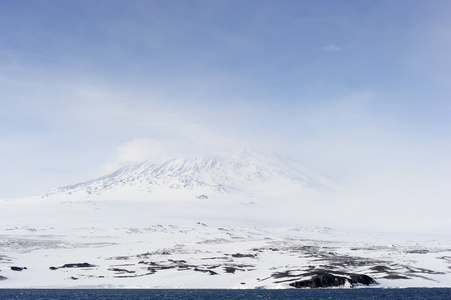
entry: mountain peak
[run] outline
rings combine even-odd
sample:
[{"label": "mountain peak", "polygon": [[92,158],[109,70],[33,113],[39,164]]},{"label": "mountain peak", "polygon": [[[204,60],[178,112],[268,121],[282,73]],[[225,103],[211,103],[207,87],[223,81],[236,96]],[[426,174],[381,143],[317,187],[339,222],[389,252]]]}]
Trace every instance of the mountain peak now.
[{"label": "mountain peak", "polygon": [[100,195],[106,192],[112,193],[121,191],[121,194],[151,193],[159,189],[186,190],[200,189],[226,193],[243,191],[249,187],[267,184],[272,181],[284,181],[305,188],[313,188],[312,180],[287,164],[275,154],[268,154],[251,148],[232,154],[217,154],[184,158],[174,158],[160,162],[151,162],[147,161],[139,162],[125,166],[108,175],[89,181],[57,189],[49,194],[57,194]]}]

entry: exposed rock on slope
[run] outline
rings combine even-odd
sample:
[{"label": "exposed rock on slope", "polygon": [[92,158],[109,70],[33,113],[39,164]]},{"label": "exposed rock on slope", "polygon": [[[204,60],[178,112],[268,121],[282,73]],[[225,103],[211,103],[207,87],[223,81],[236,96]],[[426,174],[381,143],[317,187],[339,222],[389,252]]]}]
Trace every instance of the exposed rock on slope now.
[{"label": "exposed rock on slope", "polygon": [[374,279],[366,275],[362,274],[349,274],[341,272],[340,271],[340,275],[336,275],[329,273],[319,273],[313,276],[311,279],[298,281],[289,284],[289,285],[296,288],[316,288],[339,287],[353,287],[356,285],[368,285],[377,283]]},{"label": "exposed rock on slope", "polygon": [[60,230],[51,228],[37,229],[35,233],[20,228],[0,230],[0,240],[3,252],[0,256],[7,259],[8,265],[27,266],[26,272],[15,272],[9,268],[1,270],[1,274],[9,279],[2,281],[3,288],[86,287],[198,288],[311,288],[367,286],[377,283],[377,287],[448,287],[451,278],[450,263],[443,257],[449,257],[450,241],[421,240],[406,241],[398,240],[395,247],[386,245],[393,239],[379,236],[327,230],[320,228],[233,228],[202,226],[195,225],[194,227],[156,226],[141,228],[82,228],[68,231],[64,237]]}]

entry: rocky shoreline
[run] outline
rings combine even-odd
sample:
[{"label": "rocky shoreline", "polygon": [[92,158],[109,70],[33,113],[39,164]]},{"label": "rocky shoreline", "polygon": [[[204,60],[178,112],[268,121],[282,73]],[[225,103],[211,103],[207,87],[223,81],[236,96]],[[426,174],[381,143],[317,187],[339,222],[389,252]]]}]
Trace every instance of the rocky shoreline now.
[{"label": "rocky shoreline", "polygon": [[[201,225],[193,227],[155,226],[145,228],[87,229],[77,229],[64,236],[52,229],[27,231],[19,230],[2,231],[0,235],[1,250],[0,259],[0,278],[3,287],[33,287],[48,286],[51,281],[53,287],[88,286],[137,287],[230,288],[316,288],[373,286],[377,287],[398,286],[400,282],[407,286],[416,286],[419,282],[427,286],[446,286],[446,280],[450,278],[451,268],[450,249],[449,245],[409,243],[403,245],[372,242],[345,241],[340,238],[349,238],[349,234],[321,229],[218,228]],[[428,263],[434,268],[426,268]]]}]

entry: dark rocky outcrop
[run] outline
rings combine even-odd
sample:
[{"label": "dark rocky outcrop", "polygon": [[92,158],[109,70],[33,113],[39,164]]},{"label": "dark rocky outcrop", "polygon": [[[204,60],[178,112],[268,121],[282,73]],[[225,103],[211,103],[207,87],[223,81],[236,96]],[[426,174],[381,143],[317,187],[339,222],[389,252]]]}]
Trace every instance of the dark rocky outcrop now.
[{"label": "dark rocky outcrop", "polygon": [[255,258],[256,255],[252,254],[245,254],[238,253],[230,255],[235,258]]},{"label": "dark rocky outcrop", "polygon": [[0,275],[0,281],[7,280],[8,278]]},{"label": "dark rocky outcrop", "polygon": [[232,267],[224,267],[224,271],[227,273],[231,273],[234,274],[236,270],[236,268]]},{"label": "dark rocky outcrop", "polygon": [[366,285],[375,284],[376,282],[373,278],[367,275],[361,274],[352,274],[350,275],[351,279],[351,283],[352,285],[361,284]]},{"label": "dark rocky outcrop", "polygon": [[377,282],[369,276],[361,274],[350,274],[347,276],[339,276],[328,273],[321,273],[312,277],[311,279],[298,281],[292,283],[289,285],[298,288],[317,288],[340,287],[344,287],[346,284],[352,287],[359,284],[366,285],[374,284]]},{"label": "dark rocky outcrop", "polygon": [[118,273],[137,273],[134,271],[132,271],[120,268],[110,268],[107,270],[112,271]]},{"label": "dark rocky outcrop", "polygon": [[178,264],[185,264],[188,262],[185,260],[178,260],[168,259],[168,261]]},{"label": "dark rocky outcrop", "polygon": [[294,282],[289,285],[292,286],[296,288],[316,288],[335,287],[344,286],[350,280],[345,277],[332,275],[333,274],[322,274],[324,275],[319,275],[315,276],[308,280],[303,280]]},{"label": "dark rocky outcrop", "polygon": [[412,278],[403,275],[397,274],[390,274],[383,277],[385,279],[390,279],[394,280],[401,279],[410,279]]},{"label": "dark rocky outcrop", "polygon": [[220,275],[214,271],[210,270],[200,269],[196,267],[195,269],[194,267],[194,271],[202,272],[205,273],[209,273],[209,275]]},{"label": "dark rocky outcrop", "polygon": [[27,269],[26,267],[22,267],[12,266],[9,268],[13,271],[21,271]]},{"label": "dark rocky outcrop", "polygon": [[379,265],[375,266],[370,268],[370,269],[381,273],[384,272],[386,273],[391,271],[392,269],[390,267],[382,265]]},{"label": "dark rocky outcrop", "polygon": [[89,268],[96,267],[96,265],[94,265],[84,262],[86,263],[76,263],[66,264],[60,267],[61,268]]},{"label": "dark rocky outcrop", "polygon": [[64,264],[63,266],[59,267],[53,267],[53,266],[48,269],[52,270],[56,270],[62,268],[92,268],[97,266],[95,265],[94,265],[84,262],[86,263],[76,263]]}]

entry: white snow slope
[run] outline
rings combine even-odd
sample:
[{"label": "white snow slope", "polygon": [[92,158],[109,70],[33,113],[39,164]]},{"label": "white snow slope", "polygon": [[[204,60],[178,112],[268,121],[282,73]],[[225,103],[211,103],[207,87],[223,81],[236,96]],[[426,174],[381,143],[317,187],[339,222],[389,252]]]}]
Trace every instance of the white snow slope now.
[{"label": "white snow slope", "polygon": [[376,280],[374,287],[451,287],[451,238],[442,236],[413,236],[347,232],[315,227],[300,227],[302,215],[316,211],[305,209],[324,190],[323,186],[303,172],[295,171],[276,157],[249,150],[233,156],[214,156],[205,158],[175,159],[161,163],[141,163],[123,168],[110,175],[91,181],[58,189],[40,196],[16,199],[0,199],[0,288],[87,287],[93,288],[118,287],[173,288],[290,288],[290,283],[309,279],[318,274],[325,273],[348,278],[353,274],[365,274]]}]

